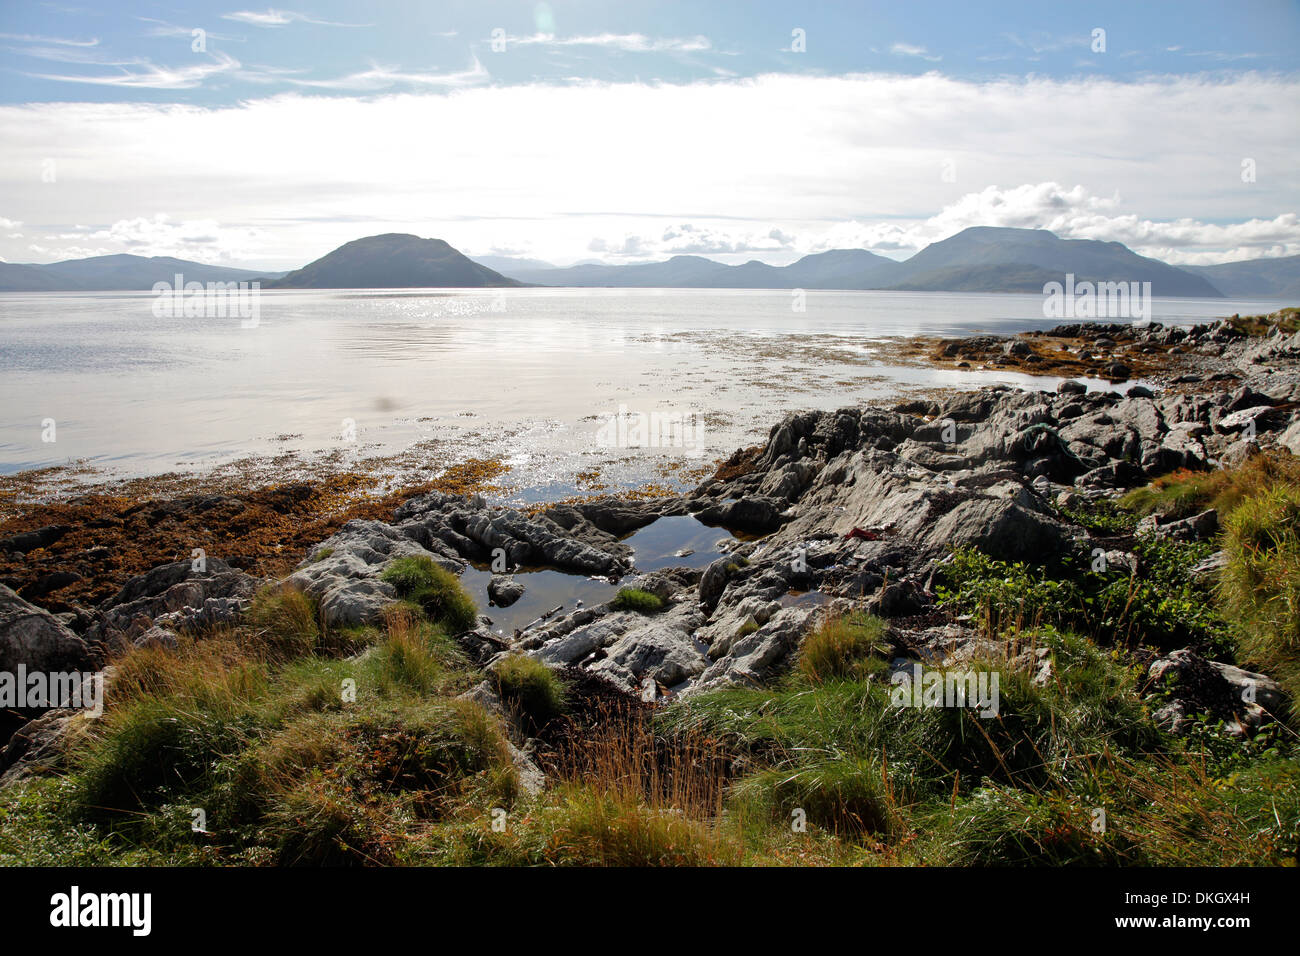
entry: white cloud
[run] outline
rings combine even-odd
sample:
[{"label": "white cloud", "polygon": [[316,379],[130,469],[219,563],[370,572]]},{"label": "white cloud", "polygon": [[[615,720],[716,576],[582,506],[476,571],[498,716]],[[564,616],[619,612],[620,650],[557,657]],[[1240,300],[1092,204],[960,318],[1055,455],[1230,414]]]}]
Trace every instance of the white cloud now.
[{"label": "white cloud", "polygon": [[507,42],[514,45],[571,46],[593,46],[628,52],[702,52],[712,49],[711,41],[703,36],[676,38],[649,37],[640,33],[626,34],[605,33],[593,35],[562,37],[547,33],[540,33],[527,36],[507,36]]},{"label": "white cloud", "polygon": [[399,84],[407,84],[421,87],[454,88],[474,85],[487,82],[491,76],[478,59],[474,58],[471,66],[465,70],[451,73],[431,73],[403,71],[399,68],[372,64],[370,69],[338,78],[321,80],[292,79],[288,81],[299,86],[360,92],[386,89]]},{"label": "white cloud", "polygon": [[[663,84],[492,85],[475,66],[459,74],[418,74],[380,67],[349,77],[360,97],[288,93],[214,109],[138,103],[46,103],[0,107],[0,194],[32,242],[53,247],[75,222],[114,223],[169,214],[169,223],[214,222],[260,230],[240,238],[241,259],[297,266],[353,238],[385,231],[413,232],[472,248],[511,247],[554,262],[586,258],[593,235],[615,250],[648,256],[690,249],[731,249],[720,257],[776,259],[823,248],[863,246],[900,255],[971,223],[1037,225],[1068,235],[1130,242],[1145,253],[1189,257],[1294,248],[1300,193],[1288,171],[1299,148],[1300,79],[1257,74],[1151,79],[1127,84],[1106,79],[961,81],[940,75],[766,76],[745,80]],[[420,92],[376,93],[385,83],[417,83],[427,80]],[[1257,161],[1257,182],[1240,181],[1243,155]],[[58,183],[41,182],[42,163],[57,162]],[[0,252],[11,259],[31,254],[0,239]],[[125,240],[110,235],[80,242],[84,247]],[[1212,127],[1187,119],[1214,116]]]},{"label": "white cloud", "polygon": [[918,57],[932,62],[936,62],[942,60],[942,55],[931,55],[925,47],[901,42],[895,42],[890,48],[890,53],[896,55]]},{"label": "white cloud", "polygon": [[93,47],[99,44],[98,37],[85,40],[70,38],[65,38],[26,34],[0,33],[0,39],[35,44],[50,44],[77,47]]},{"label": "white cloud", "polygon": [[221,15],[224,19],[260,27],[269,28],[285,26],[295,22],[300,22],[317,25],[344,27],[358,27],[369,26],[369,24],[351,24],[322,20],[300,12],[269,8],[264,11],[238,11]]},{"label": "white cloud", "polygon": [[961,197],[930,218],[912,223],[853,223],[839,225],[803,249],[807,251],[860,246],[882,253],[912,252],[973,226],[1045,229],[1063,238],[1120,242],[1139,253],[1175,264],[1201,264],[1259,257],[1300,254],[1300,216],[1289,212],[1267,220],[1257,218],[1224,225],[1186,217],[1170,221],[1147,220],[1131,213],[1118,213],[1123,204],[1119,196],[1105,197],[1093,195],[1080,184],[1068,189],[1051,182],[1004,188],[994,186]]},{"label": "white cloud", "polygon": [[253,227],[225,226],[213,219],[174,222],[165,214],[159,213],[150,218],[142,217],[120,220],[101,228],[80,226],[69,232],[50,237],[61,244],[48,247],[33,244],[29,248],[42,254],[59,258],[75,258],[121,252],[144,256],[171,256],[212,263],[243,260],[266,240],[261,229]]},{"label": "white cloud", "polygon": [[185,89],[199,86],[210,76],[238,69],[240,65],[238,61],[224,53],[215,52],[207,62],[179,67],[169,67],[157,65],[146,59],[136,59],[118,64],[122,69],[120,73],[96,75],[54,74],[26,73],[32,77],[63,82],[131,88],[166,89]]}]

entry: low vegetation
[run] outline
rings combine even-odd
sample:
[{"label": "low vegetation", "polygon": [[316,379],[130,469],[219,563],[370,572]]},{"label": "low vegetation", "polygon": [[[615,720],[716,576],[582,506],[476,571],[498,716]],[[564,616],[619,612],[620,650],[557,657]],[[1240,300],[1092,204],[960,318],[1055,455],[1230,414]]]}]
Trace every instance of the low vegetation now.
[{"label": "low vegetation", "polygon": [[1238,331],[1253,336],[1265,336],[1280,332],[1284,334],[1293,334],[1300,330],[1300,307],[1287,307],[1266,315],[1246,316],[1234,315],[1227,320]]},{"label": "low vegetation", "polygon": [[665,606],[664,600],[651,592],[635,588],[622,588],[611,603],[612,607],[617,610],[632,611],[643,614],[653,614],[662,611]]},{"label": "low vegetation", "polygon": [[381,576],[382,580],[393,585],[399,596],[419,607],[425,614],[441,621],[454,632],[468,630],[476,625],[478,612],[472,600],[465,591],[456,575],[424,556],[409,556],[395,559],[387,566]]},{"label": "low vegetation", "polygon": [[[428,559],[396,558],[383,573],[404,600],[376,627],[330,630],[309,598],[291,589],[262,592],[242,624],[183,636],[176,647],[134,647],[116,660],[105,716],[78,728],[63,771],[0,791],[0,863],[57,865],[168,864],[201,865],[1271,865],[1300,863],[1300,782],[1295,713],[1243,741],[1206,716],[1180,739],[1155,727],[1145,674],[1154,649],[1189,645],[1276,676],[1300,698],[1300,497],[1293,462],[1256,457],[1232,472],[1171,476],[1115,505],[1080,504],[1071,519],[1137,563],[1082,561],[1044,568],[958,551],[937,582],[944,607],[982,629],[982,651],[958,670],[922,669],[943,679],[997,680],[997,707],[927,705],[901,693],[918,671],[897,669],[889,624],[860,612],[826,620],[805,637],[793,666],[774,687],[718,689],[656,706],[583,682],[595,680],[518,654],[477,670],[453,639],[477,617],[457,580]],[[1219,507],[1224,532],[1216,542],[1183,544],[1133,536],[1143,513],[1181,514]],[[615,606],[654,614],[664,603],[647,592],[624,589]],[[1188,571],[1220,547],[1227,561],[1215,580]],[[521,771],[514,739],[547,774],[543,789]]]},{"label": "low vegetation", "polygon": [[562,680],[553,670],[540,661],[522,654],[504,657],[493,666],[490,677],[504,703],[515,710],[534,727],[540,726],[561,715],[565,711],[566,690]]}]

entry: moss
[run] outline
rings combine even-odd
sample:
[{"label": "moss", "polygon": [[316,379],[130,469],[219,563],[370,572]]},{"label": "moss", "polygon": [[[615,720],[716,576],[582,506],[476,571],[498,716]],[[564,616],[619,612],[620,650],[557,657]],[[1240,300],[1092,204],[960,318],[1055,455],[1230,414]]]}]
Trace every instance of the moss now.
[{"label": "moss", "polygon": [[643,614],[654,614],[663,610],[666,606],[663,599],[652,593],[637,588],[622,588],[610,605],[617,610],[632,611]]}]

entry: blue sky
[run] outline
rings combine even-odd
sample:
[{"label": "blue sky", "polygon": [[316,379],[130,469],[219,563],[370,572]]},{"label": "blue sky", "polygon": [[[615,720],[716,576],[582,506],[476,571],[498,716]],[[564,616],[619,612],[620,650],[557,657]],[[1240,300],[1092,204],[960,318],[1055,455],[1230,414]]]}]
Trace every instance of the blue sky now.
[{"label": "blue sky", "polygon": [[1116,239],[1170,260],[1199,262],[1300,252],[1297,173],[1300,4],[1285,1],[1129,3],[447,2],[297,3],[270,8],[233,2],[79,4],[71,2],[8,3],[0,12],[0,256],[14,262],[123,251],[281,267],[300,264],[353,237],[389,229],[439,236],[473,253],[531,255],[563,262],[596,257],[626,262],[689,251],[729,261],[786,261],[823,248],[857,244],[897,257],[970,224],[1038,225],[1080,237]]},{"label": "blue sky", "polygon": [[[1140,77],[1144,74],[1243,69],[1295,71],[1300,5],[1286,0],[1242,2],[958,3],[626,2],[402,2],[344,3],[321,0],[303,8],[246,6],[227,1],[206,3],[10,4],[2,14],[5,103],[60,100],[179,102],[216,106],[279,90],[311,89],[343,95],[360,90],[420,90],[446,76],[494,84],[583,80],[684,82],[775,73],[838,74],[860,72],[919,74],[934,70],[974,81],[1008,75]],[[206,30],[206,52],[191,51],[195,28]],[[1105,53],[1093,52],[1093,29],[1105,29]],[[804,52],[792,51],[794,29],[804,30]]]}]

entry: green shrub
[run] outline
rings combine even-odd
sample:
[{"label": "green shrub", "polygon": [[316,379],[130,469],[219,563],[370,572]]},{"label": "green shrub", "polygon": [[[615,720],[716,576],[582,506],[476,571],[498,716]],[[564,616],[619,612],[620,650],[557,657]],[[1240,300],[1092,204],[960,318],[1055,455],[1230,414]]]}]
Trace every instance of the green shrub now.
[{"label": "green shrub", "polygon": [[885,626],[883,621],[870,615],[856,613],[845,617],[828,620],[806,636],[799,653],[798,668],[814,684],[836,679],[860,679],[883,672],[889,666],[882,656],[889,650],[888,645],[882,641]]},{"label": "green shrub", "polygon": [[611,603],[613,609],[632,611],[643,614],[653,614],[662,611],[666,605],[663,599],[652,593],[637,588],[622,588]]},{"label": "green shrub", "polygon": [[392,584],[399,596],[419,606],[430,619],[444,624],[455,633],[468,630],[477,625],[478,613],[476,606],[455,575],[426,556],[408,556],[395,559],[389,563],[381,575],[382,580]]},{"label": "green shrub", "polygon": [[514,654],[500,660],[492,668],[490,678],[506,705],[516,709],[536,729],[564,712],[566,705],[566,691],[563,681],[552,669],[540,661],[522,654]]},{"label": "green shrub", "polygon": [[993,559],[974,548],[959,549],[940,570],[939,602],[956,610],[977,615],[992,636],[1008,630],[1046,626],[1078,631],[1096,639],[1122,643],[1146,643],[1161,647],[1197,646],[1218,651],[1227,646],[1226,625],[1212,602],[1209,588],[1192,578],[1189,569],[1213,551],[1213,544],[1139,540],[1132,548],[1139,561],[1136,574],[1121,566],[1094,572],[1090,563],[1080,569],[1070,559],[1054,570],[1019,562],[1010,563]]}]

